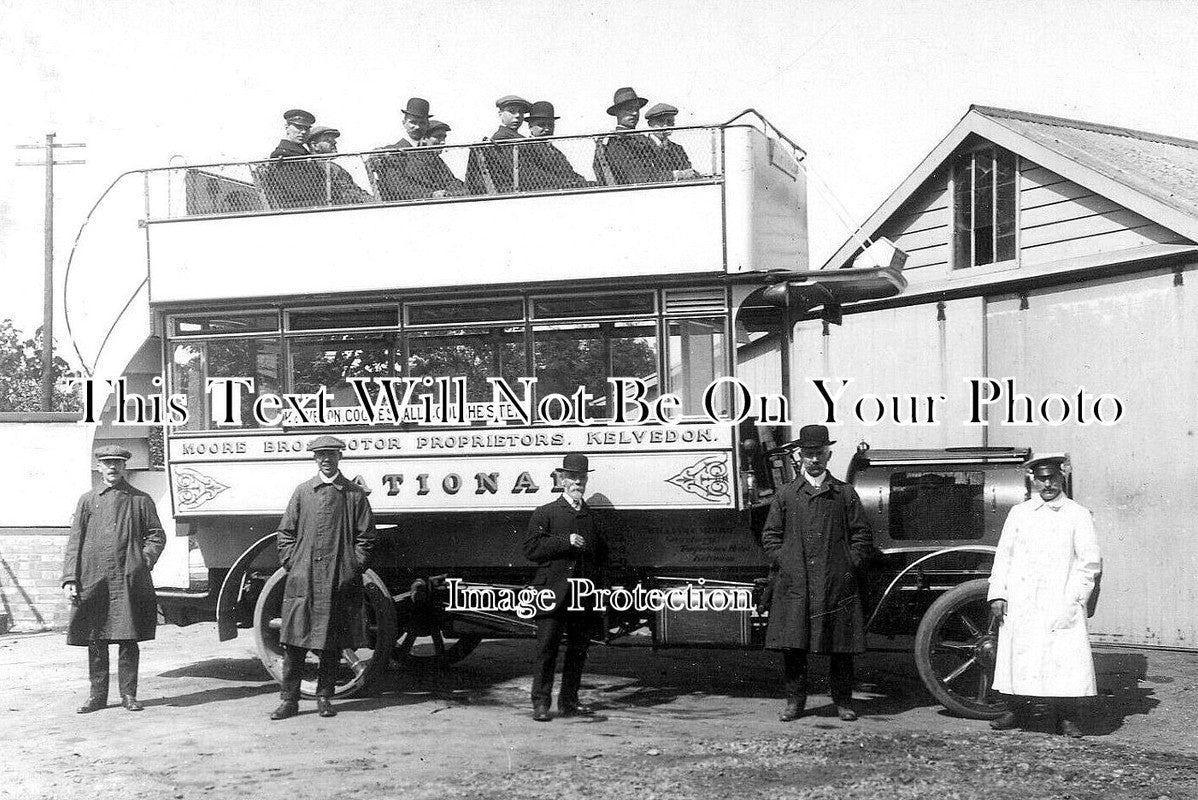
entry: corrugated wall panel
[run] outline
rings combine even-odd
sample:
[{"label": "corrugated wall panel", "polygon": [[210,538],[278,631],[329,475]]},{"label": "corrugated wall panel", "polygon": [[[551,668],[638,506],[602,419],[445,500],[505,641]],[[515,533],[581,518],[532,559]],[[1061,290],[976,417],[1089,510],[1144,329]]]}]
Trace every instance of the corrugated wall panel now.
[{"label": "corrugated wall panel", "polygon": [[996,296],[986,304],[987,357],[991,376],[1016,376],[1018,390],[1039,399],[1050,393],[1075,394],[1080,385],[1093,394],[1113,393],[1125,404],[1124,418],[1115,426],[1068,424],[1056,426],[1007,427],[993,423],[988,427],[990,445],[1029,445],[1040,451],[1069,451],[1074,461],[1074,497],[1094,513],[1105,564],[1101,601],[1091,629],[1098,640],[1198,649],[1198,436],[1196,432],[1198,385],[1198,268],[1189,267],[1179,287],[1168,270],[1029,293],[1025,310],[1017,296]]}]

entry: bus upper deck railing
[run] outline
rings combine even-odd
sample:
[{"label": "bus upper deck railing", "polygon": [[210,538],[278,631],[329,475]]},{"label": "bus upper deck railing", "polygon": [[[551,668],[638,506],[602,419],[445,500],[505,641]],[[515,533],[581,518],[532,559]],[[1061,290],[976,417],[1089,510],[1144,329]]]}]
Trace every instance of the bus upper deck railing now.
[{"label": "bus upper deck railing", "polygon": [[667,143],[663,145],[647,131],[498,141],[242,162],[170,167],[145,171],[147,212],[150,221],[233,215],[249,215],[363,205],[424,203],[503,196],[591,191],[642,186],[722,181],[724,170],[724,126],[670,128]]}]

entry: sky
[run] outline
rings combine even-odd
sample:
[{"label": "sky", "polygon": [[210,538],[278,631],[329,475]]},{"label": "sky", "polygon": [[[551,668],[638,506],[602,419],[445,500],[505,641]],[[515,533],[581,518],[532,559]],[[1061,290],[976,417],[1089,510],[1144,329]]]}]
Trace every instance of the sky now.
[{"label": "sky", "polygon": [[55,211],[58,340],[62,350],[61,280],[69,248],[87,211],[113,179],[126,170],[164,165],[177,155],[192,164],[263,157],[281,137],[281,111],[298,105],[342,131],[341,152],[369,149],[400,137],[400,109],[412,94],[430,99],[434,116],[452,123],[451,143],[479,138],[495,129],[494,99],[509,92],[556,103],[559,135],[604,130],[611,124],[604,111],[616,87],[631,85],[643,96],[680,107],[679,125],[721,122],[753,106],[807,150],[809,170],[830,187],[844,214],[817,190],[809,193],[813,267],[818,267],[942,139],[972,104],[995,105],[1198,139],[1198,5],[1192,2],[1105,0],[1062,2],[755,0],[751,2],[448,0],[442,3],[218,0],[112,0],[85,2],[0,0],[1,107],[0,157],[0,315],[32,334],[42,315],[44,170],[14,163],[41,160],[42,152],[14,149],[55,132],[60,142],[86,142],[86,149],[60,150],[57,157],[88,161],[57,169]]}]

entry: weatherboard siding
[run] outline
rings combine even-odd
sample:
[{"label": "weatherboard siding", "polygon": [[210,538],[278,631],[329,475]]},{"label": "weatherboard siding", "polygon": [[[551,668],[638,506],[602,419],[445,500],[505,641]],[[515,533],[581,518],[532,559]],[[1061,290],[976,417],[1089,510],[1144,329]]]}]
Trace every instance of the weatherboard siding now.
[{"label": "weatherboard siding", "polygon": [[949,265],[951,231],[951,206],[947,170],[932,176],[894,216],[883,227],[879,234],[890,239],[909,256],[904,269],[908,280],[936,279],[942,277]]}]

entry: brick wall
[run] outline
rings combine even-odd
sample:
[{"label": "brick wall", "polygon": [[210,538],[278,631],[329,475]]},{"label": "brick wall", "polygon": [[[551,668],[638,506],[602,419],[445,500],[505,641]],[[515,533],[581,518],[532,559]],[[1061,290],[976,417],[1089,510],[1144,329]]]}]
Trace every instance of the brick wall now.
[{"label": "brick wall", "polygon": [[31,632],[64,627],[67,621],[67,605],[63,598],[60,584],[64,551],[68,538],[69,528],[0,528],[0,616],[7,615],[12,631]]}]

